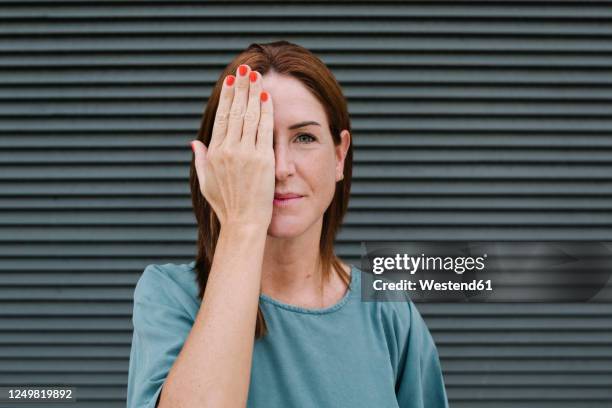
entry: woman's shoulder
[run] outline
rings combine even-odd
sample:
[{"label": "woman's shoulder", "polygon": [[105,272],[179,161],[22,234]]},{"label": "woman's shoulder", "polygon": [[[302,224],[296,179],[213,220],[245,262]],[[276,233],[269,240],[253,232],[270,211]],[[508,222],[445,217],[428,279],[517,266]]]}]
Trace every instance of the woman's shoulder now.
[{"label": "woman's shoulder", "polygon": [[150,264],[145,267],[136,284],[134,292],[134,302],[144,302],[159,303],[169,305],[176,305],[176,303],[194,302],[198,303],[198,287],[195,266],[195,261],[182,264],[171,263],[157,264]]},{"label": "woman's shoulder", "polygon": [[[415,313],[419,314],[416,306],[410,297],[406,292],[394,293],[375,293],[372,287],[367,287],[367,284],[371,286],[374,279],[361,269],[353,265],[353,272],[355,275],[357,286],[356,290],[359,294],[359,298],[363,307],[370,310],[369,312],[379,317],[400,325],[409,325]],[[388,281],[386,278],[376,278],[384,281]]]}]

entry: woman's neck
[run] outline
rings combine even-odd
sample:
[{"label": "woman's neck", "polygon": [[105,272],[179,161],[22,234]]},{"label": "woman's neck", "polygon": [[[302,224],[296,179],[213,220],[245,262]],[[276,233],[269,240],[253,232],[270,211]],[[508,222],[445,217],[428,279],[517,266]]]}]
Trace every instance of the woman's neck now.
[{"label": "woman's neck", "polygon": [[319,244],[322,228],[322,218],[301,235],[290,238],[267,237],[265,247],[262,268],[261,292],[266,295],[281,302],[313,308],[323,308],[336,303],[346,293],[346,286],[340,277],[335,273],[328,273],[329,280],[322,279],[325,275],[322,270]]}]

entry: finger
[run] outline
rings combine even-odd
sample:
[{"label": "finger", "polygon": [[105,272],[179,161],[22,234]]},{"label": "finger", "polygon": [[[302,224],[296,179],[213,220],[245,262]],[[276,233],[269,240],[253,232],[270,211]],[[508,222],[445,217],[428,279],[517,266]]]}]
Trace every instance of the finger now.
[{"label": "finger", "polygon": [[205,173],[206,161],[207,149],[205,145],[201,142],[197,140],[191,141],[192,149],[194,153],[195,157],[194,159],[195,163],[196,175],[197,173],[199,183],[203,184],[205,180]]},{"label": "finger", "polygon": [[234,75],[229,75],[225,77],[222,87],[219,101],[214,121],[211,139],[208,147],[218,147],[226,136],[230,110],[234,92],[234,83],[236,79]]},{"label": "finger", "polygon": [[230,110],[227,134],[223,143],[237,144],[240,141],[243,127],[244,116],[246,111],[246,107],[249,88],[249,80],[250,66],[243,64],[237,68],[237,77],[234,88],[234,95]]},{"label": "finger", "polygon": [[250,85],[247,108],[244,118],[243,128],[241,142],[254,148],[256,139],[256,135],[260,116],[260,97],[259,97],[261,90],[261,74],[256,71],[251,71],[249,78]]},{"label": "finger", "polygon": [[273,105],[270,93],[263,90],[260,95],[261,104],[260,109],[260,116],[257,135],[256,148],[261,149],[273,149],[273,127],[274,123],[273,112]]}]

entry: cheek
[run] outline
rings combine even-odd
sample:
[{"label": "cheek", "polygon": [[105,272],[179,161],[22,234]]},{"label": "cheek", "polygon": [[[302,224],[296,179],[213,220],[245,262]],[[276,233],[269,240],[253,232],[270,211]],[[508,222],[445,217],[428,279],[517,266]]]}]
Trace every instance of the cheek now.
[{"label": "cheek", "polygon": [[335,187],[335,160],[333,154],[331,156],[325,152],[316,152],[312,154],[303,156],[306,160],[302,162],[303,175],[306,179],[312,191],[316,194],[317,198],[324,199],[326,200],[334,195]]}]

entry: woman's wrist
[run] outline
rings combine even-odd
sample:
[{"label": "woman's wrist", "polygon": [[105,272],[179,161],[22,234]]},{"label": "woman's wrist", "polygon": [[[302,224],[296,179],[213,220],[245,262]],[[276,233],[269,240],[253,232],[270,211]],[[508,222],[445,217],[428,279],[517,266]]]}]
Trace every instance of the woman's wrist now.
[{"label": "woman's wrist", "polygon": [[267,233],[268,225],[263,223],[247,222],[239,221],[231,221],[221,225],[221,232],[225,232],[229,235],[233,235],[236,234],[240,236],[247,235],[266,235]]}]

